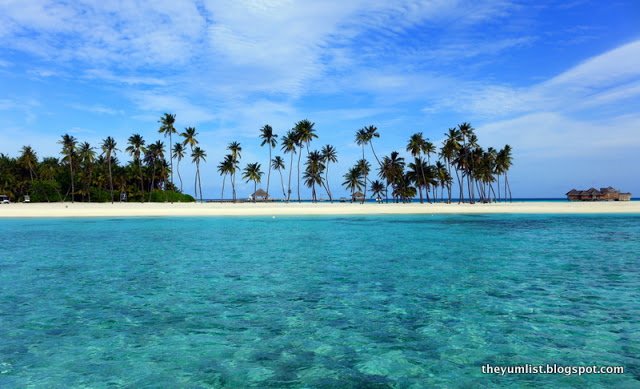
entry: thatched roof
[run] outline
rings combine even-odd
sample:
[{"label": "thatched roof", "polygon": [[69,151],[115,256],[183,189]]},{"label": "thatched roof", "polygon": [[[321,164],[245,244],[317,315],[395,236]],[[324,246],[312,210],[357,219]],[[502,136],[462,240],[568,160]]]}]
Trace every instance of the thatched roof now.
[{"label": "thatched roof", "polygon": [[579,195],[580,193],[581,192],[575,189],[574,189],[570,190],[570,191],[565,194],[567,195]]},{"label": "thatched roof", "polygon": [[266,198],[268,195],[268,193],[261,188],[251,195],[255,198],[260,197]]},{"label": "thatched roof", "polygon": [[364,194],[362,192],[358,191],[353,194],[353,198],[360,198],[364,197]]}]

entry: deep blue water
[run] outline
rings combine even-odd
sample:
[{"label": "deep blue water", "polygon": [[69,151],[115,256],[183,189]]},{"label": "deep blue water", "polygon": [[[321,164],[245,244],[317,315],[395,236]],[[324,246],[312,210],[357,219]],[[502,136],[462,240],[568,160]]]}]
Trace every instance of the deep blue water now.
[{"label": "deep blue water", "polygon": [[[45,387],[333,387],[337,388],[432,387],[640,387],[640,215],[417,215],[413,216],[237,218],[0,219],[0,388]],[[494,364],[624,365],[624,375],[531,375],[489,376],[481,374],[481,365]]]}]

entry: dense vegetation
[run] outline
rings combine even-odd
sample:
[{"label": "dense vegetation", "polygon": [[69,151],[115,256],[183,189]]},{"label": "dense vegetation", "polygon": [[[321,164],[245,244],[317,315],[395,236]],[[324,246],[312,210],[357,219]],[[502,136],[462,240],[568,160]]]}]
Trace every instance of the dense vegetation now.
[{"label": "dense vegetation", "polygon": [[[98,150],[87,142],[80,142],[73,136],[65,134],[60,137],[61,158],[49,157],[39,159],[32,147],[24,146],[16,159],[0,153],[0,193],[5,194],[15,201],[21,201],[26,194],[35,202],[64,201],[111,202],[120,200],[121,194],[125,194],[128,201],[194,201],[193,197],[183,194],[183,181],[180,172],[181,161],[188,157],[195,167],[194,194],[202,200],[200,163],[206,161],[207,154],[199,145],[197,129],[189,126],[179,133],[174,126],[176,115],[165,113],[161,118],[158,132],[169,138],[169,148],[161,140],[148,144],[140,134],[132,134],[122,149],[110,135],[102,140]],[[374,149],[373,139],[381,137],[375,125],[356,130],[355,142],[362,147],[362,158],[343,175],[343,185],[351,194],[352,199],[363,201],[367,198],[373,198],[406,202],[418,196],[421,202],[445,201],[450,203],[454,197],[460,202],[488,202],[512,198],[507,174],[512,162],[511,149],[508,144],[499,150],[480,147],[473,128],[469,123],[463,123],[447,131],[445,140],[439,149],[421,133],[410,135],[405,148],[411,157],[407,162],[397,150],[379,158]],[[268,197],[279,197],[270,195],[272,170],[277,171],[283,199],[292,200],[293,188],[292,181],[295,169],[295,200],[301,201],[301,183],[310,189],[313,202],[325,194],[330,201],[334,200],[329,183],[329,167],[339,160],[334,146],[328,144],[315,151],[311,149],[312,142],[318,138],[313,122],[301,120],[280,139],[280,149],[285,156],[272,156],[272,152],[278,145],[278,136],[268,124],[260,130],[261,145],[268,147],[270,163],[267,167],[266,192]],[[231,142],[227,148],[228,152],[216,167],[222,178],[222,199],[228,177],[231,185],[231,200],[237,200],[236,187],[238,172],[246,182],[253,182],[254,192],[265,174],[260,163],[248,163],[241,171],[240,166],[242,148],[239,142]],[[129,155],[132,159],[126,164],[119,164],[118,155]],[[374,157],[371,161],[367,159],[367,145]],[[180,138],[174,143],[173,134]],[[286,169],[288,155],[288,173],[283,173]],[[179,182],[174,182],[174,172]],[[458,191],[454,193],[454,184]]]}]

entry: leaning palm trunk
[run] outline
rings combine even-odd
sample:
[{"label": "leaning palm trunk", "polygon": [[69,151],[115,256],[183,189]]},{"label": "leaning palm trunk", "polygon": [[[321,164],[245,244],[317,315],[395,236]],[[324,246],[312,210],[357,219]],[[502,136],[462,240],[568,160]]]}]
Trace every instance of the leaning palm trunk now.
[{"label": "leaning palm trunk", "polygon": [[155,181],[155,160],[153,163],[152,173],[152,177],[150,187],[150,191],[149,198],[148,202],[151,202],[152,195],[154,187]]},{"label": "leaning palm trunk", "polygon": [[73,204],[74,200],[74,193],[75,191],[74,184],[73,169],[72,164],[72,160],[70,157],[70,164],[69,162],[70,169],[71,187],[71,201]]},{"label": "leaning palm trunk", "polygon": [[298,167],[297,176],[298,174],[297,190],[298,202],[301,202],[300,191],[300,165],[302,152],[302,148],[301,146],[300,150],[298,162]]},{"label": "leaning palm trunk", "polygon": [[292,174],[293,168],[292,170],[293,156],[293,152],[291,155],[289,168],[290,166],[289,173],[288,186],[287,203],[288,201],[289,203],[292,190],[291,192],[291,182]]},{"label": "leaning palm trunk", "polygon": [[325,182],[324,184],[326,191],[331,203],[332,203],[332,195],[329,187],[328,178],[329,163],[327,162],[325,174]]},{"label": "leaning palm trunk", "polygon": [[286,198],[285,188],[282,174],[281,170],[277,170],[279,171],[279,173],[281,180],[281,184],[283,192],[283,198]]},{"label": "leaning palm trunk", "polygon": [[179,169],[179,165],[180,161],[178,158],[177,166],[176,167],[180,183],[180,192],[184,191],[183,190],[183,184]]},{"label": "leaning palm trunk", "polygon": [[[266,193],[267,191],[267,195],[266,199],[270,198],[269,197],[270,176],[271,168],[271,145],[269,145],[269,158],[268,171],[267,184],[267,188]],[[254,192],[255,194],[255,189]]]},{"label": "leaning palm trunk", "polygon": [[224,200],[224,191],[226,179],[226,174],[224,174],[223,177],[223,182],[221,196],[221,200]]}]

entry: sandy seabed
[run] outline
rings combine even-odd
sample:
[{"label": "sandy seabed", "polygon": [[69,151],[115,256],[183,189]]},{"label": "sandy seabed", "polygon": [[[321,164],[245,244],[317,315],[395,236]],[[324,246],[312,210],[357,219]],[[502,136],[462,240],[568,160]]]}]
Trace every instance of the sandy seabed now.
[{"label": "sandy seabed", "polygon": [[0,218],[37,217],[103,217],[186,216],[274,216],[297,215],[336,215],[421,214],[510,214],[562,214],[633,213],[640,213],[640,201],[628,202],[525,202],[478,204],[422,204],[416,203],[406,204],[386,203],[382,204],[368,203],[296,203],[271,202],[261,203],[91,203],[34,203],[30,204],[16,203],[0,205]]}]

